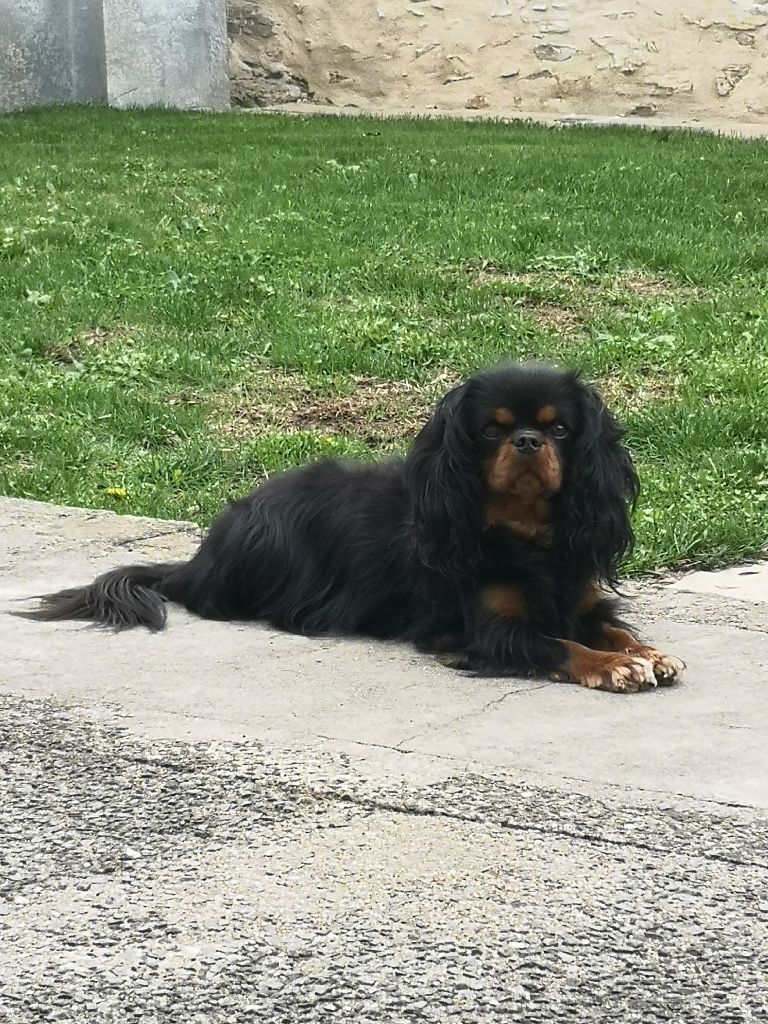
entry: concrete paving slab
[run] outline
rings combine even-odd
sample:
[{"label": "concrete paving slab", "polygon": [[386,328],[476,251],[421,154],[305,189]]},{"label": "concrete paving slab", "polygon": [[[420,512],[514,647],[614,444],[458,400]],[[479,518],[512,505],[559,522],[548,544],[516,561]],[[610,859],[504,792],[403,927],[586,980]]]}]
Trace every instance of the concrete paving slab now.
[{"label": "concrete paving slab", "polygon": [[[381,645],[373,658],[370,645],[360,641],[312,640],[278,633],[258,626],[199,621],[182,612],[172,614],[168,631],[151,636],[135,631],[111,636],[77,623],[51,626],[25,622],[6,632],[4,669],[15,682],[15,692],[117,705],[144,727],[158,714],[175,715],[183,734],[197,738],[221,736],[289,743],[313,741],[321,735],[394,746],[412,733],[429,731],[467,713],[477,713],[504,693],[534,685],[526,682],[487,680],[479,685],[397,645]],[[47,656],[40,660],[41,643]],[[440,702],[433,700],[440,689]]]},{"label": "concrete paving slab", "polygon": [[[277,632],[262,625],[207,622],[173,608],[167,631],[153,635],[140,630],[114,635],[75,623],[43,624],[4,617],[4,667],[16,692],[118,707],[145,731],[159,715],[165,723],[176,717],[175,736],[191,738],[245,738],[285,744],[331,742],[350,747],[372,744],[470,762],[546,773],[552,780],[573,778],[768,808],[768,708],[764,699],[768,668],[768,645],[763,635],[726,625],[687,623],[677,587],[690,584],[691,576],[657,592],[643,616],[645,634],[689,663],[687,681],[680,687],[626,698],[540,680],[474,679],[456,673],[402,645],[355,639],[310,639]],[[10,569],[0,591],[3,608],[13,608],[25,596],[87,579],[125,560],[186,557],[196,546],[200,532],[186,524],[6,502],[4,536]]]},{"label": "concrete paving slab", "polygon": [[740,599],[764,604],[768,603],[768,561],[763,561],[735,566],[715,571],[703,571],[688,573],[670,586],[673,591],[704,594],[729,597],[736,596]]},{"label": "concrete paving slab", "polygon": [[765,698],[768,675],[768,643],[755,644],[754,638],[743,630],[656,622],[647,631],[664,647],[681,652],[688,665],[687,683],[668,690],[660,689],[628,702],[570,686],[553,684],[524,696],[516,694],[476,714],[468,714],[449,725],[412,738],[407,745],[423,753],[455,756],[460,753],[482,763],[545,772],[551,776],[685,795],[708,800],[747,804],[768,810],[768,703]]},{"label": "concrete paving slab", "polygon": [[187,557],[200,535],[194,526],[0,499],[0,942],[0,1023],[40,1021],[276,1022],[525,1021],[752,1021],[768,1010],[768,705],[768,653],[762,604],[734,592],[700,594],[642,580],[628,588],[647,633],[689,662],[688,680],[678,688],[622,697],[539,680],[469,680],[400,645],[288,636],[260,626],[203,622],[174,609],[166,632],[111,634],[74,624],[38,624],[4,614],[29,594],[80,581],[120,562]]}]

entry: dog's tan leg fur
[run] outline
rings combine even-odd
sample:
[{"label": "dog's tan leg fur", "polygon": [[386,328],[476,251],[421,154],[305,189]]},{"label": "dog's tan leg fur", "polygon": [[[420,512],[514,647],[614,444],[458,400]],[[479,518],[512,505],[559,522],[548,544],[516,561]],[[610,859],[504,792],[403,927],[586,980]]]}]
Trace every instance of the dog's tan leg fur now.
[{"label": "dog's tan leg fur", "polygon": [[566,677],[588,688],[595,688],[618,693],[628,693],[650,688],[657,685],[652,663],[641,656],[622,652],[597,651],[571,641],[561,641],[567,652],[567,657],[561,672],[556,673],[556,678]]}]

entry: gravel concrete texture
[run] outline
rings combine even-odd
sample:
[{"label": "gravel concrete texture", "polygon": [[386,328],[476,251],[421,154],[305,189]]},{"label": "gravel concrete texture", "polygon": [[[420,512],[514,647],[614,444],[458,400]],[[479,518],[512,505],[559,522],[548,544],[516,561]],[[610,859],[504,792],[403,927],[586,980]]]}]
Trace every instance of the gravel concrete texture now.
[{"label": "gravel concrete texture", "polygon": [[0,498],[0,1021],[197,1022],[501,1021],[732,1022],[768,1020],[768,653],[766,588],[724,589],[713,572],[704,592],[699,575],[627,587],[646,633],[689,662],[688,677],[679,688],[623,697],[540,681],[466,679],[399,645],[286,636],[257,625],[206,623],[175,610],[165,634],[109,634],[76,624],[42,625],[5,614],[30,594],[83,580],[122,561],[183,557],[198,543],[193,526]]}]

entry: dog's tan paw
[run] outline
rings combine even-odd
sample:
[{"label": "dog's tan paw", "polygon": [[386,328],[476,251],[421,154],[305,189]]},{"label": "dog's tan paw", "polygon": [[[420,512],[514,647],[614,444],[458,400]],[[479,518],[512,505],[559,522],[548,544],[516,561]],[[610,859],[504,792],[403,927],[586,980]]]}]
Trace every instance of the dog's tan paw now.
[{"label": "dog's tan paw", "polygon": [[685,663],[676,657],[665,654],[649,646],[644,646],[631,653],[649,661],[652,665],[656,681],[659,686],[668,686],[673,685],[681,679],[686,669]]},{"label": "dog's tan paw", "polygon": [[618,693],[632,693],[652,688],[658,684],[653,665],[650,660],[634,655],[612,654],[603,656],[602,662],[583,674],[578,680],[583,686]]}]

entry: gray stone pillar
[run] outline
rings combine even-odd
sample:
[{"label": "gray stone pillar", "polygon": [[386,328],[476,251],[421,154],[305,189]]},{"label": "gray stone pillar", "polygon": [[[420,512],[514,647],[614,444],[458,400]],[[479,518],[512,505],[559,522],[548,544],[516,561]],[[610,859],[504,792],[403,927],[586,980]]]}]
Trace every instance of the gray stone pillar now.
[{"label": "gray stone pillar", "polygon": [[0,110],[33,104],[65,102],[106,101],[107,95],[102,0],[0,0]]},{"label": "gray stone pillar", "polygon": [[202,108],[225,109],[229,107],[229,85],[227,69],[227,26],[224,0],[104,0],[104,14],[109,104],[120,107],[157,105],[184,108]]},{"label": "gray stone pillar", "polygon": [[0,111],[38,103],[104,101],[116,106],[158,106],[224,109],[229,108],[228,51],[225,0],[0,0]]}]

